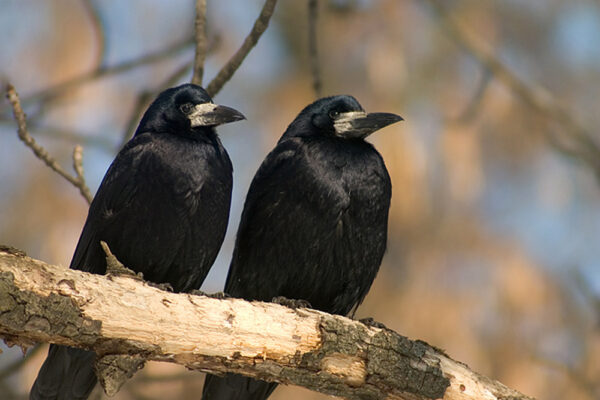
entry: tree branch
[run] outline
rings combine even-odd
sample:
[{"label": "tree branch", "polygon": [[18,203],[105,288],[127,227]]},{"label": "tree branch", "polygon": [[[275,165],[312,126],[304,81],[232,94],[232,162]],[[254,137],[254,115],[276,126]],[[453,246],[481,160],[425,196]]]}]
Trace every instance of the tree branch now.
[{"label": "tree branch", "polygon": [[199,85],[202,85],[202,81],[204,72],[204,64],[207,52],[208,44],[207,37],[206,14],[206,0],[196,0],[195,34],[195,47],[196,45],[193,73],[191,83]]},{"label": "tree branch", "polygon": [[542,86],[526,83],[500,61],[493,53],[486,44],[459,28],[458,24],[444,9],[440,2],[432,0],[427,2],[433,10],[437,19],[447,35],[476,60],[500,82],[507,87],[516,98],[549,121],[553,121],[558,126],[562,128],[561,136],[550,131],[544,132],[550,144],[558,151],[588,165],[600,181],[600,146],[595,142],[593,132],[581,123],[579,119],[575,116],[575,112],[556,100],[552,94]]},{"label": "tree branch", "polygon": [[41,160],[50,168],[76,187],[90,205],[93,197],[86,183],[83,175],[82,158],[82,147],[76,146],[73,153],[73,164],[76,174],[75,176],[67,173],[49,153],[31,137],[27,129],[26,120],[26,116],[21,106],[19,98],[15,88],[8,83],[6,91],[6,96],[12,106],[14,116],[18,126],[18,135],[21,141],[34,152],[37,158]]},{"label": "tree branch", "polygon": [[[35,101],[45,102],[75,87],[92,81],[98,79],[126,72],[141,66],[157,62],[171,56],[188,47],[193,43],[193,38],[189,37],[166,48],[135,59],[125,61],[121,63],[110,66],[101,65],[91,71],[82,74],[63,82],[23,97],[22,104],[28,104]],[[0,110],[2,110],[3,106],[0,106]]]},{"label": "tree branch", "polygon": [[441,351],[421,341],[412,341],[390,330],[371,327],[350,319],[307,309],[294,310],[276,304],[230,299],[220,300],[208,297],[166,292],[126,276],[101,276],[50,265],[5,248],[0,250],[0,335],[11,344],[28,344],[35,341],[44,341],[94,350],[98,355],[98,364],[126,354],[136,360],[152,360],[178,363],[191,369],[219,373],[232,372],[260,379],[303,386],[320,392],[353,399],[531,399],[505,386],[470,370],[467,366],[451,359]]},{"label": "tree branch", "polygon": [[275,7],[277,0],[266,0],[260,14],[255,22],[251,31],[244,41],[242,45],[226,64],[220,70],[217,75],[208,85],[206,89],[210,96],[213,97],[221,90],[223,86],[233,75],[240,66],[245,58],[256,44],[264,32],[267,28]]}]

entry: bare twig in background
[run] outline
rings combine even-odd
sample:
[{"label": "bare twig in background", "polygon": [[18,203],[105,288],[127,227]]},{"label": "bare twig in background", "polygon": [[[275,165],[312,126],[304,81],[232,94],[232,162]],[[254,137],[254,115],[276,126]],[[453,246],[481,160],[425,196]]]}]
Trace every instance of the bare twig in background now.
[{"label": "bare twig in background", "polygon": [[[7,84],[6,95],[13,108],[13,113],[18,125],[18,137],[33,151],[35,155],[54,171],[78,188],[83,197],[87,200],[88,204],[91,203],[92,197],[91,193],[85,182],[83,175],[78,174],[83,171],[79,164],[76,171],[77,176],[73,176],[65,171],[48,152],[33,139],[27,130],[26,121],[26,116],[23,110],[17,93],[13,85]],[[74,165],[81,162],[76,160],[81,158],[81,151],[76,149],[74,156]]]},{"label": "bare twig in background", "polygon": [[322,85],[318,49],[318,45],[316,29],[318,17],[318,0],[308,0],[308,46],[313,89],[317,98],[320,98],[322,94]]},{"label": "bare twig in background", "polygon": [[549,121],[552,121],[563,130],[559,134],[549,130],[546,134],[551,145],[564,154],[588,165],[600,180],[600,148],[594,140],[591,130],[584,126],[574,115],[574,111],[568,109],[560,103],[544,87],[525,83],[503,64],[486,45],[480,42],[471,35],[467,35],[447,13],[439,3],[435,1],[427,2],[432,8],[441,23],[442,28],[448,33],[450,38],[454,41],[492,73],[493,77],[506,86],[521,101]]},{"label": "bare twig in background", "polygon": [[266,0],[260,14],[255,22],[251,31],[245,39],[242,45],[238,50],[222,68],[209,84],[206,89],[210,96],[213,97],[221,90],[223,86],[233,75],[242,63],[245,58],[251,50],[257,43],[261,36],[267,28],[275,7],[277,0]]},{"label": "bare twig in background", "polygon": [[105,58],[106,50],[106,40],[103,23],[98,11],[94,5],[92,0],[83,0],[83,5],[90,18],[93,28],[95,32],[97,42],[97,46],[95,60],[95,65],[99,67],[103,64]]},{"label": "bare twig in background", "polygon": [[78,187],[81,193],[86,199],[90,204],[93,197],[90,191],[85,182],[84,172],[83,167],[83,149],[80,145],[76,145],[73,150],[72,158],[73,160],[73,167],[76,174],[77,181],[81,184]]},{"label": "bare twig in background", "polygon": [[191,83],[199,85],[202,85],[202,81],[204,72],[204,64],[207,52],[208,43],[207,38],[206,13],[206,0],[196,0],[195,34],[195,54],[193,72]]},{"label": "bare twig in background", "polygon": [[126,61],[112,66],[101,66],[93,70],[61,83],[23,97],[22,104],[28,104],[37,101],[44,102],[56,97],[73,88],[91,81],[125,72],[141,66],[159,61],[169,57],[188,47],[193,44],[193,37],[189,37],[166,48],[135,59]]}]

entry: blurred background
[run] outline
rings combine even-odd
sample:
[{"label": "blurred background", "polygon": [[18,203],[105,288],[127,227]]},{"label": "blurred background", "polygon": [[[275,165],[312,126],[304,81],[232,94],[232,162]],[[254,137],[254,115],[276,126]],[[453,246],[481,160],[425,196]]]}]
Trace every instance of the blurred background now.
[{"label": "blurred background", "polygon": [[[598,143],[600,76],[600,5],[597,1],[465,0],[442,1],[354,0],[320,0],[318,4],[317,41],[323,95],[347,93],[357,97],[366,110],[400,113],[406,120],[370,137],[384,157],[393,182],[388,249],[381,270],[357,317],[371,316],[404,335],[436,345],[475,370],[539,399],[600,399],[600,157]],[[74,144],[83,145],[85,176],[93,193],[115,154],[139,121],[139,110],[165,86],[191,80],[194,1],[129,0],[0,0],[0,81],[13,83],[22,98],[32,135],[69,171]],[[308,46],[308,1],[279,1],[267,32],[214,101],[240,109],[249,120],[219,128],[220,136],[233,161],[235,185],[228,234],[217,261],[203,287],[208,292],[222,289],[245,194],[256,168],[300,109],[315,99]],[[48,263],[68,265],[86,215],[88,205],[76,189],[44,165],[19,141],[8,101],[0,101],[0,243],[16,247]],[[204,80],[209,81],[243,41],[263,5],[259,0],[208,0],[209,53]],[[175,365],[149,363],[114,399],[198,399],[203,376]],[[45,344],[24,359],[20,349],[0,345],[0,398],[24,399],[46,353]],[[326,396],[295,387],[279,387],[272,399],[318,399]],[[103,400],[106,396],[97,388],[92,398]]]}]

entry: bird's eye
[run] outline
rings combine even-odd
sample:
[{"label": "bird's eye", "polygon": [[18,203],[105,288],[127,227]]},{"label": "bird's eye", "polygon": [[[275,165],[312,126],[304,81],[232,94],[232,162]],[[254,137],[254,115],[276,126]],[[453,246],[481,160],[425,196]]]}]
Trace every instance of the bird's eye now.
[{"label": "bird's eye", "polygon": [[185,114],[189,114],[193,109],[193,104],[189,103],[185,103],[180,106],[180,110]]},{"label": "bird's eye", "polygon": [[334,119],[338,117],[339,113],[337,110],[333,110],[329,111],[329,114],[328,114],[330,118]]}]

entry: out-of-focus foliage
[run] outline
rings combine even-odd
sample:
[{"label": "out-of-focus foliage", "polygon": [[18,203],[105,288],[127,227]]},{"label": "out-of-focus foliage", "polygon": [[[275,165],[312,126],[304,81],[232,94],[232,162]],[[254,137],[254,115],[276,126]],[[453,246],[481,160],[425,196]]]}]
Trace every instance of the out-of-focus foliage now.
[{"label": "out-of-focus foliage", "polygon": [[[393,181],[388,251],[379,275],[358,315],[371,316],[401,333],[430,342],[475,369],[539,399],[592,399],[600,397],[600,245],[600,188],[591,169],[557,151],[548,141],[550,130],[560,129],[555,116],[532,111],[455,41],[426,0],[321,0],[317,33],[324,94],[353,93],[367,110],[397,112],[407,120],[376,134],[371,139],[385,159]],[[76,85],[42,102],[34,94],[94,69],[99,62],[108,67],[164,49],[193,34],[193,1],[150,1],[0,0],[0,78],[11,82],[22,95],[35,137],[67,167],[74,143],[84,144],[84,165],[89,185],[94,191],[124,136],[138,93],[155,88],[194,55],[191,45],[157,62]],[[488,44],[495,57],[531,87],[543,87],[588,127],[600,126],[597,97],[600,92],[600,5],[593,0],[495,1],[456,0],[439,2],[463,30]],[[299,110],[313,100],[307,44],[307,1],[280,1],[268,31],[216,100],[244,111],[248,122],[219,128],[235,166],[234,202],[227,240],[204,288],[218,291],[222,286],[245,193],[257,166]],[[75,190],[50,171],[19,142],[6,101],[0,105],[0,243],[14,246],[48,262],[67,265],[86,215],[86,203]],[[257,1],[208,1],[209,40],[214,44],[205,75],[209,80],[239,45],[262,5]],[[122,389],[115,399],[196,399],[201,391],[202,376],[171,365],[151,363]],[[45,355],[45,348],[17,372],[0,381],[1,398],[24,398]],[[292,387],[281,387],[272,399],[324,398],[318,394]],[[20,350],[1,348],[0,372],[20,357]],[[97,12],[104,39],[93,25],[89,5]]]}]

